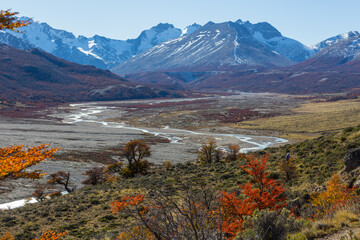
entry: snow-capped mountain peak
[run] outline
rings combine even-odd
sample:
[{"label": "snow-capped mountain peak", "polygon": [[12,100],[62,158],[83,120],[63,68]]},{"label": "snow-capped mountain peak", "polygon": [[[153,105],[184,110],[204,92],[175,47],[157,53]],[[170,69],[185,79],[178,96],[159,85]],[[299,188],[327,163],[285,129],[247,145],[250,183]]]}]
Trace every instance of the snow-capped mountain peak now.
[{"label": "snow-capped mountain peak", "polygon": [[[81,35],[77,37],[72,33],[64,30],[54,29],[46,23],[39,23],[32,20],[33,23],[28,26],[20,28],[20,33],[8,30],[0,31],[0,43],[4,43],[16,48],[23,49],[28,49],[36,47],[54,55],[69,61],[87,65],[92,65],[100,68],[107,69],[117,65],[133,56],[158,44],[181,36],[182,31],[171,24],[161,23],[147,30],[143,31],[137,39],[121,40],[110,39],[102,36],[96,35],[90,38]],[[30,20],[26,17],[22,17],[21,20]]]},{"label": "snow-capped mountain peak", "polygon": [[189,35],[190,34],[196,31],[202,27],[201,25],[195,23],[191,25],[190,25],[183,29],[181,36]]},{"label": "snow-capped mountain peak", "polygon": [[360,36],[359,32],[357,31],[349,31],[349,32],[337,35],[333,37],[327,39],[315,45],[314,48],[317,52],[325,48],[333,45],[341,41],[351,38],[359,38]]},{"label": "snow-capped mountain peak", "polygon": [[210,22],[191,34],[184,35],[180,38],[165,42],[137,55],[113,69],[114,72],[121,74],[138,73],[152,71],[159,71],[179,69],[192,71],[194,69],[220,69],[224,67],[242,66],[247,67],[251,66],[255,67],[259,66],[264,67],[285,66],[293,64],[294,62],[279,54],[275,53],[269,48],[255,38],[246,26],[233,22],[216,23]]},{"label": "snow-capped mountain peak", "polygon": [[[236,46],[234,52],[240,49],[238,44],[242,41],[252,42],[253,47],[270,50],[270,55],[274,54],[286,58],[292,62],[300,62],[308,58],[313,55],[315,51],[295,40],[285,37],[274,27],[271,24],[264,22],[253,24],[248,21],[239,20],[235,22],[215,23],[210,21],[203,26],[195,23],[182,30],[168,23],[161,23],[149,29],[142,31],[137,39],[121,40],[112,39],[97,35],[89,38],[84,36],[76,36],[72,33],[64,30],[54,29],[46,23],[42,23],[34,22],[30,25],[19,29],[21,33],[10,31],[0,31],[0,43],[4,43],[17,48],[23,49],[27,49],[36,47],[63,59],[81,64],[90,65],[105,69],[109,69],[122,63],[135,56],[156,47],[154,51],[161,51],[161,48],[169,46],[169,43],[174,43],[191,39],[187,44],[193,47],[195,41],[198,45],[194,52],[186,51],[189,56],[194,56],[201,52],[199,49],[204,42],[203,40],[211,36],[208,40],[209,48],[215,49],[225,48],[226,43],[229,41],[229,46]],[[245,61],[243,56],[232,54],[237,63],[243,62],[252,63],[251,57],[248,57]],[[203,52],[205,60],[210,53]],[[195,39],[187,37],[192,35],[197,36]],[[347,34],[350,36],[358,33],[354,32]],[[223,60],[224,64],[233,60]],[[230,37],[224,33],[229,31]],[[193,49],[190,47],[185,47],[185,49]],[[239,33],[235,36],[234,31]],[[23,20],[28,20],[28,18],[23,18]]]}]

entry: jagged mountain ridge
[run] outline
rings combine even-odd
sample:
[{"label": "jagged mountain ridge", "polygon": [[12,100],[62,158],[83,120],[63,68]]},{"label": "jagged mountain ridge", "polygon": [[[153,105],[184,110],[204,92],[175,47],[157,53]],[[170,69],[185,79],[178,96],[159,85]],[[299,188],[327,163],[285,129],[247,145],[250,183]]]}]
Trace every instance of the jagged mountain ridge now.
[{"label": "jagged mountain ridge", "polygon": [[284,36],[274,27],[270,24],[266,22],[262,22],[253,24],[248,21],[244,22],[241,19],[235,22],[246,27],[255,39],[256,39],[267,46],[273,51],[295,62],[301,62],[307,59],[316,53],[316,49],[313,47],[308,47],[296,40],[288,38]]},{"label": "jagged mountain ridge", "polygon": [[285,37],[272,26],[267,23],[261,23],[253,24],[239,20],[235,22],[216,23],[210,22],[192,33],[182,37],[162,43],[129,59],[111,70],[118,74],[128,74],[152,71],[190,71],[209,70],[214,71],[223,69],[225,67],[238,67],[242,68],[253,67],[280,67],[293,65],[310,57],[315,53],[313,49],[305,46],[299,42]]},{"label": "jagged mountain ridge", "polygon": [[163,71],[139,73],[127,74],[125,77],[139,83],[175,83],[193,90],[218,91],[233,91],[260,92],[273,92],[297,94],[312,93],[328,93],[360,91],[360,35],[355,32],[344,33],[324,41],[328,43],[328,46],[314,48],[315,55],[300,63],[291,66],[274,68],[249,68],[239,69],[231,67],[215,71]]},{"label": "jagged mountain ridge", "polygon": [[[40,23],[34,22],[30,25],[19,29],[22,33],[6,30],[0,32],[0,42],[22,50],[30,49],[36,47],[65,60],[85,65],[91,65],[103,69],[108,69],[117,65],[133,56],[142,52],[160,43],[188,34],[197,29],[200,25],[193,24],[184,30],[179,29],[170,24],[163,24],[161,23],[156,26],[142,32],[138,38],[126,40],[116,40],[96,35],[90,38],[82,36],[77,37],[72,33],[64,30],[54,29],[46,23]],[[27,18],[23,18],[25,21]]]},{"label": "jagged mountain ridge", "polygon": [[[63,59],[77,63],[87,65],[92,65],[104,69],[109,69],[122,63],[130,58],[159,44],[188,35],[200,29],[201,25],[195,24],[188,26],[183,30],[176,28],[170,24],[160,24],[142,32],[137,39],[121,40],[117,40],[95,35],[94,37],[88,38],[81,36],[76,37],[73,33],[53,28],[46,23],[38,23],[36,22],[28,26],[21,28],[22,33],[18,33],[11,31],[0,31],[0,42],[21,49],[30,49],[36,47]],[[246,27],[253,37],[273,51],[295,62],[299,62],[307,58],[313,53],[312,49],[307,47],[296,41],[283,36],[271,25],[267,23],[261,23],[253,24],[239,20],[235,22]]]}]

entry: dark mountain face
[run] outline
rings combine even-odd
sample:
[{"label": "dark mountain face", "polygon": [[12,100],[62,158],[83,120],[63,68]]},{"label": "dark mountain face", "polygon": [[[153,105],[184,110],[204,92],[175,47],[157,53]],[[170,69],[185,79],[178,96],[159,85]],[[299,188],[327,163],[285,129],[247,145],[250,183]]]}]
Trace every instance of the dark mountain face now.
[{"label": "dark mountain face", "polygon": [[134,84],[106,70],[101,70],[91,66],[85,66],[68,62],[38,49],[33,49],[25,51],[16,49],[0,43],[0,99],[5,100],[25,102],[29,103],[34,102],[62,102],[79,101],[102,100],[115,100],[137,98],[163,97],[169,93],[160,90]]}]

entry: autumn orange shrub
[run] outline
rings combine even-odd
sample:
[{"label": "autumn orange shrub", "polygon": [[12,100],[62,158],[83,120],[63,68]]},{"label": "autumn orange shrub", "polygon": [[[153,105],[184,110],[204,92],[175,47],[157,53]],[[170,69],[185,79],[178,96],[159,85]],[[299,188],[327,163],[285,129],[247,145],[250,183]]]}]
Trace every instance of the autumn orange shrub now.
[{"label": "autumn orange shrub", "polygon": [[114,214],[121,210],[123,210],[126,208],[130,206],[136,206],[143,202],[145,197],[144,195],[137,195],[135,196],[127,196],[123,197],[120,201],[116,200],[116,202],[112,202],[112,211]]},{"label": "autumn orange shrub", "polygon": [[311,201],[312,205],[316,208],[316,213],[315,217],[319,217],[327,214],[333,212],[337,208],[345,205],[358,199],[358,196],[356,196],[355,187],[351,188],[347,188],[345,184],[341,184],[340,180],[340,176],[338,174],[334,174],[331,178],[327,184],[326,191],[313,195]]},{"label": "autumn orange shrub", "polygon": [[118,239],[211,239],[224,239],[223,234],[219,229],[221,218],[219,212],[218,193],[209,188],[201,189],[187,189],[179,195],[170,195],[166,192],[154,190],[149,193],[145,200],[144,195],[126,196],[112,204],[112,210],[114,214],[120,211],[129,215],[135,220],[134,226],[125,228],[123,232],[118,237]]},{"label": "autumn orange shrub", "polygon": [[37,164],[53,156],[55,152],[59,150],[58,148],[53,148],[49,149],[49,145],[42,144],[34,147],[24,147],[23,145],[15,146],[0,148],[0,180],[7,177],[22,178],[27,178],[36,179],[40,178],[44,175],[39,171],[23,172],[23,170],[29,167]]},{"label": "autumn orange shrub", "polygon": [[6,234],[2,236],[1,235],[0,240],[15,240],[15,238],[9,233],[5,233]]},{"label": "autumn orange shrub", "polygon": [[33,239],[36,240],[58,240],[62,238],[63,236],[67,234],[68,233],[63,232],[57,233],[58,232],[47,231],[45,232],[44,232],[40,238]]},{"label": "autumn orange shrub", "polygon": [[279,210],[288,205],[285,203],[286,197],[282,195],[285,191],[285,188],[275,180],[268,178],[269,173],[267,172],[268,166],[267,164],[268,156],[257,158],[253,156],[245,156],[247,163],[243,166],[239,166],[252,178],[250,182],[243,185],[240,185],[242,198],[238,198],[234,193],[228,193],[224,191],[221,192],[220,204],[223,210],[224,218],[221,228],[224,233],[231,239],[236,236],[239,231],[243,230],[243,223],[248,216],[251,216],[256,209],[262,210],[263,209],[267,209],[271,211]]},{"label": "autumn orange shrub", "polygon": [[226,152],[226,156],[225,158],[227,162],[232,162],[237,160],[244,155],[240,152],[241,149],[239,145],[237,144],[234,145],[229,145],[229,149],[227,153]]},{"label": "autumn orange shrub", "polygon": [[[44,232],[40,238],[36,238],[33,240],[58,240],[62,238],[63,236],[67,234],[68,233],[63,232],[57,233],[58,232],[47,231],[45,232]],[[4,236],[0,237],[0,240],[15,240],[14,236],[8,233],[7,232]]]},{"label": "autumn orange shrub", "polygon": [[[266,209],[270,211],[279,211],[287,205],[285,195],[284,197],[285,188],[275,180],[268,178],[267,166],[268,156],[257,158],[250,156],[246,156],[246,164],[240,167],[252,178],[250,182],[240,186],[241,190],[241,197],[237,197],[235,193],[220,192],[220,195],[212,193],[208,191],[203,191],[202,198],[190,191],[177,198],[171,197],[158,192],[154,191],[147,198],[145,205],[145,195],[126,196],[119,200],[112,203],[112,211],[114,214],[123,210],[132,215],[137,221],[137,228],[142,234],[143,239],[182,239],[182,236],[187,236],[187,239],[233,239],[239,231],[243,231],[243,225],[246,218],[251,217],[256,209],[261,210]],[[119,239],[126,239],[135,234],[132,230],[118,236]]]}]

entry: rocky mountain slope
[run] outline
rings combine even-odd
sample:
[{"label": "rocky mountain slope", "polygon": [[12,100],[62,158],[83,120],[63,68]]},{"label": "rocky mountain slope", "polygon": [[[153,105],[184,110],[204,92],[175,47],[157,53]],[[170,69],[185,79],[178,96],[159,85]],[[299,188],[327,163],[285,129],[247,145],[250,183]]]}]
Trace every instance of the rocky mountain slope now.
[{"label": "rocky mountain slope", "polygon": [[292,93],[310,93],[333,92],[347,92],[358,91],[360,88],[360,57],[360,37],[359,33],[350,32],[350,33],[340,35],[325,41],[318,45],[319,52],[312,57],[296,65],[284,68],[272,69],[261,71],[248,70],[246,71],[232,71],[208,74],[191,83],[194,89],[231,89],[245,91],[262,91]]},{"label": "rocky mountain slope", "polygon": [[65,61],[43,51],[37,49],[25,50],[19,50],[4,44],[0,44],[0,100],[34,103],[81,101],[112,100],[138,98],[147,98],[168,96],[172,96],[169,92],[132,83],[106,70],[101,70],[91,66],[85,66]]}]

